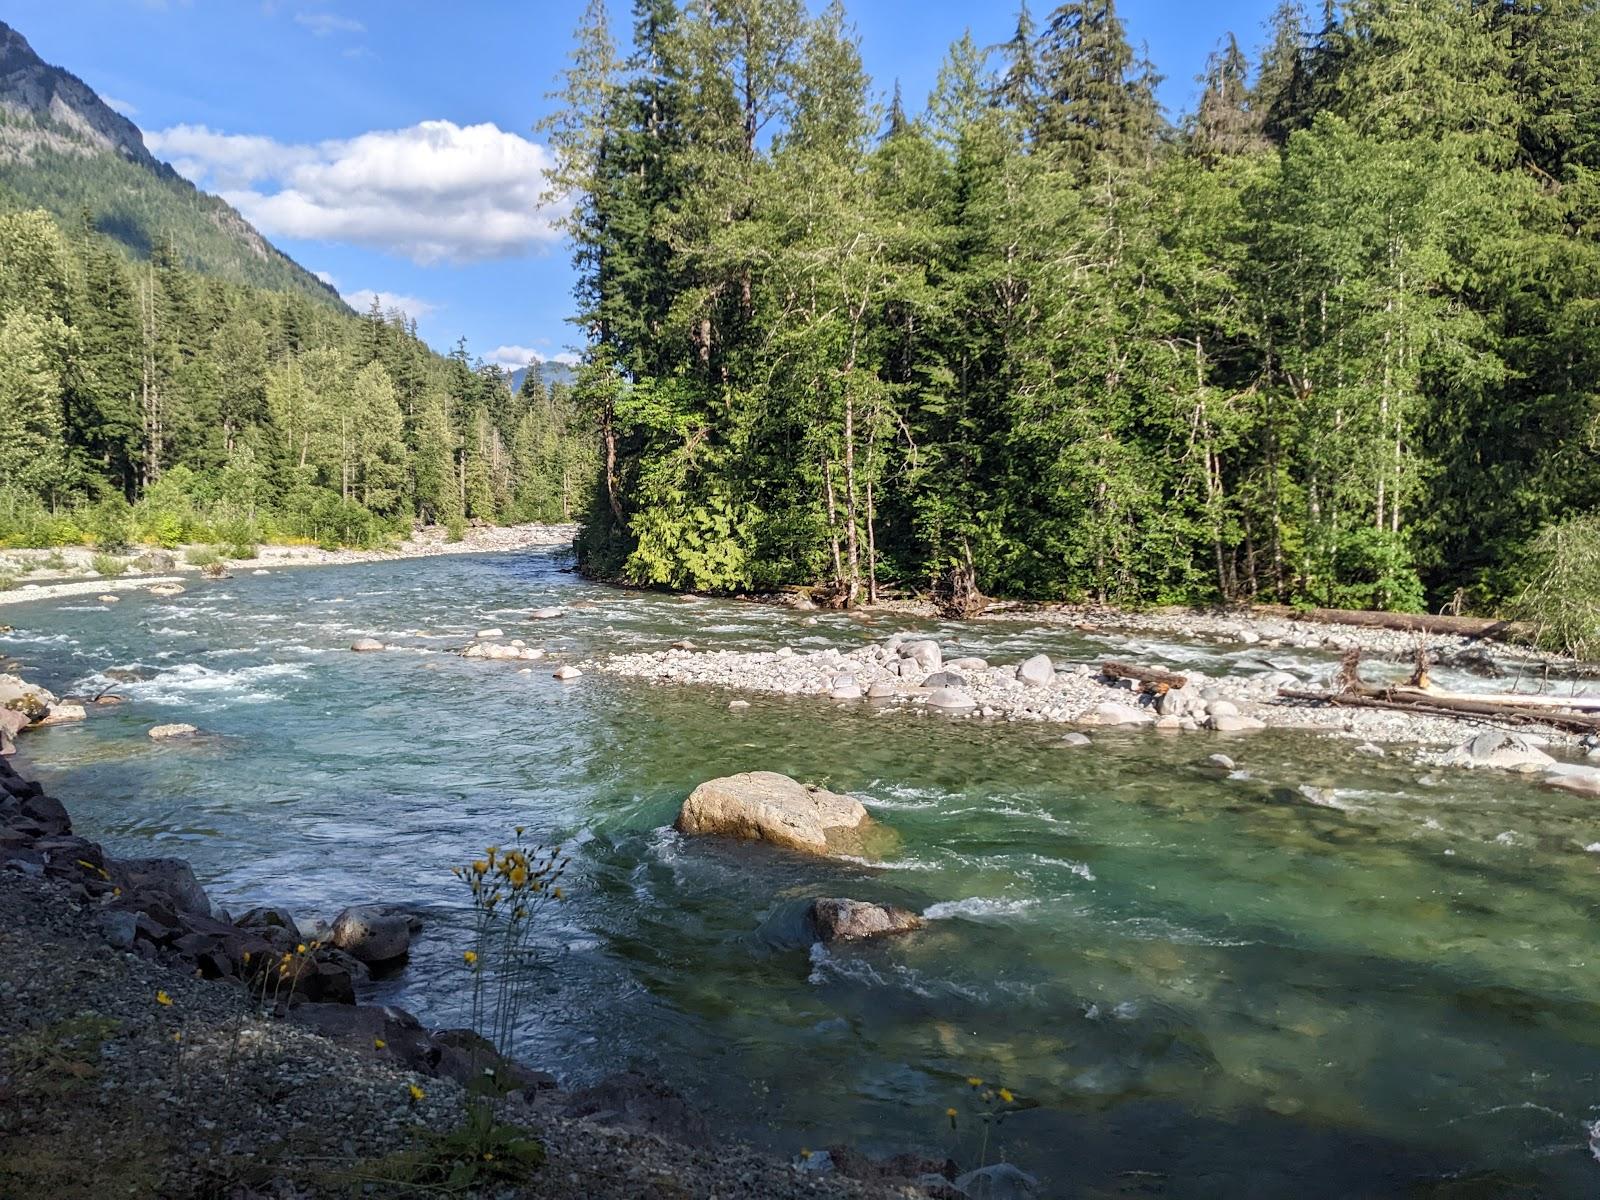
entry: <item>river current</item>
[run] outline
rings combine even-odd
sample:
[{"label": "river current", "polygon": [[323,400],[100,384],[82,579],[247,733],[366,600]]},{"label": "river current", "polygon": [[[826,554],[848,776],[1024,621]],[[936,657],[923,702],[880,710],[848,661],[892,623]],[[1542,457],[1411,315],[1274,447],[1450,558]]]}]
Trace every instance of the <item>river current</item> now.
[{"label": "river current", "polygon": [[[691,638],[701,646],[847,648],[918,623],[890,623],[604,589],[574,576],[565,551],[530,551],[245,574],[164,599],[133,592],[111,607],[86,598],[5,608],[0,650],[56,692],[115,690],[127,699],[80,724],[28,732],[18,762],[67,803],[80,832],[119,854],[181,854],[231,912],[266,902],[326,918],[348,902],[402,902],[427,916],[408,967],[373,990],[438,1025],[463,1022],[465,899],[448,870],[522,825],[573,850],[569,898],[541,929],[542,988],[520,1033],[523,1056],[574,1084],[636,1066],[697,1097],[720,1130],[787,1153],[844,1140],[864,1149],[978,1157],[969,1076],[1009,1088],[1020,1103],[988,1143],[1062,1197],[1594,1196],[1600,1174],[1586,1141],[1600,1110],[1600,827],[1590,802],[1498,773],[1432,770],[1316,734],[1174,735],[1096,731],[1091,748],[1064,747],[1061,728],[965,720],[750,694],[751,707],[729,712],[727,691],[668,688],[590,673],[570,684],[550,678],[555,663]],[[765,768],[856,794],[896,839],[879,862],[821,861],[674,834],[676,808],[703,778]],[[1042,650],[1069,663],[1108,653],[1212,670],[1325,669],[1315,651],[1259,652],[999,624],[922,626],[998,662]],[[797,915],[818,894],[896,902],[930,918],[923,932],[866,944],[807,947]],[[531,672],[454,653],[488,625],[552,651]],[[179,720],[201,727],[204,739],[152,744],[147,728]],[[353,655],[348,644],[367,634],[403,649]],[[533,607],[578,604],[558,621],[527,621]],[[1238,760],[1231,773],[1206,761],[1219,748]]]}]

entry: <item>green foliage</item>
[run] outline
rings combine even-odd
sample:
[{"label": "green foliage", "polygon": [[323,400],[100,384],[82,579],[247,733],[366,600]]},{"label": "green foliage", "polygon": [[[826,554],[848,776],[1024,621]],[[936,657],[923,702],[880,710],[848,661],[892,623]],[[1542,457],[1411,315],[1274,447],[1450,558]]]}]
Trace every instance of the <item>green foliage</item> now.
[{"label": "green foliage", "polygon": [[128,563],[124,560],[109,554],[101,553],[93,555],[91,562],[92,568],[98,576],[115,577],[124,574],[128,568]]},{"label": "green foliage", "polygon": [[[954,612],[985,594],[1140,603],[1267,600],[1421,610],[1466,593],[1492,605],[1522,587],[1521,552],[1542,525],[1600,507],[1600,319],[1600,87],[1593,83],[1600,22],[1592,4],[1481,6],[1457,0],[1349,0],[1329,6],[1314,32],[1292,4],[1280,10],[1257,72],[1230,35],[1207,67],[1196,113],[1172,130],[1154,102],[1155,71],[1132,47],[1113,6],[1064,2],[990,55],[965,38],[953,45],[921,121],[897,100],[882,131],[844,14],[780,3],[651,8],[619,51],[596,4],[585,17],[559,111],[547,124],[580,273],[578,322],[596,335],[573,396],[601,440],[577,552],[586,572],[636,583],[720,591],[800,583],[843,605],[895,588],[925,590]],[[512,459],[538,460],[539,438],[517,429]],[[517,491],[528,512],[547,500]]]},{"label": "green foliage", "polygon": [[186,550],[184,556],[185,562],[192,566],[203,567],[215,565],[221,562],[221,557],[215,548],[204,546],[195,546]]},{"label": "green foliage", "polygon": [[1546,527],[1534,539],[1529,549],[1527,568],[1528,582],[1512,607],[1515,616],[1533,627],[1535,641],[1546,649],[1562,652],[1584,660],[1600,659],[1600,515],[1586,513]]},{"label": "green foliage", "polygon": [[447,541],[453,543],[460,543],[464,538],[467,526],[465,517],[457,513],[450,515],[446,522],[447,534]]},{"label": "green foliage", "polygon": [[132,509],[120,494],[110,493],[90,512],[87,524],[95,547],[106,553],[126,553],[131,547],[135,533],[134,519]]}]

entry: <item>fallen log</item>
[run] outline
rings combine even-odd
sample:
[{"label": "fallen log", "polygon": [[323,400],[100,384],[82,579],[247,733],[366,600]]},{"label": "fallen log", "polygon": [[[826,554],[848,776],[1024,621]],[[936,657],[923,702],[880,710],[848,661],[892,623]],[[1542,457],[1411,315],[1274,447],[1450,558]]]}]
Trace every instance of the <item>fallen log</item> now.
[{"label": "fallen log", "polygon": [[1512,637],[1532,637],[1533,629],[1525,623],[1491,618],[1315,608],[1297,608],[1281,605],[1253,605],[1250,613],[1295,620],[1419,633],[1505,640]]},{"label": "fallen log", "polygon": [[1387,709],[1441,717],[1482,717],[1514,724],[1538,724],[1571,732],[1600,732],[1600,715],[1557,712],[1476,701],[1448,700],[1415,693],[1409,699],[1402,693],[1376,690],[1371,694],[1350,691],[1330,693],[1284,688],[1278,694],[1284,698],[1328,704],[1338,707],[1353,707]]},{"label": "fallen log", "polygon": [[1388,695],[1446,702],[1463,701],[1518,708],[1562,708],[1581,711],[1600,711],[1600,695],[1564,696],[1549,694],[1508,693],[1470,693],[1452,692],[1430,687],[1417,688],[1409,686],[1388,689]]},{"label": "fallen log", "polygon": [[1108,660],[1102,663],[1101,674],[1109,679],[1129,679],[1141,684],[1141,691],[1151,691],[1162,694],[1169,690],[1180,690],[1186,686],[1188,681],[1186,676],[1161,669],[1117,662]]}]

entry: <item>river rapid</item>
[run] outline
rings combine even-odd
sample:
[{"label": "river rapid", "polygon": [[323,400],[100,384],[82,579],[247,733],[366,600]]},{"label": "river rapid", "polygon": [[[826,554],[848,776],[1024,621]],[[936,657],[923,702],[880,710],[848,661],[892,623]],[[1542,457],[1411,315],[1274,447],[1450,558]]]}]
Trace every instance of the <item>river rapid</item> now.
[{"label": "river rapid", "polygon": [[[115,689],[127,702],[24,737],[18,763],[66,803],[80,832],[116,853],[186,856],[215,900],[235,913],[264,902],[327,918],[348,902],[403,902],[427,916],[409,964],[368,998],[401,1004],[434,1025],[463,1022],[466,898],[448,870],[523,825],[572,849],[570,896],[542,929],[540,991],[520,1034],[522,1056],[574,1084],[636,1066],[693,1095],[719,1130],[789,1153],[844,1140],[872,1152],[980,1153],[968,1076],[1011,1089],[1020,1104],[988,1141],[1060,1197],[1594,1196],[1600,1176],[1586,1138],[1600,1111],[1600,948],[1596,936],[1600,830],[1590,802],[1499,773],[1450,771],[1356,753],[1351,740],[1282,731],[1239,736],[1095,731],[1092,747],[1067,748],[1057,728],[751,694],[736,712],[726,691],[668,688],[591,673],[565,684],[550,677],[556,664],[691,639],[703,647],[841,649],[917,626],[1000,663],[1042,650],[1067,663],[1118,654],[1215,671],[1251,671],[1254,652],[1000,623],[956,627],[851,617],[603,589],[577,578],[563,550],[293,569],[190,586],[184,595],[14,605],[0,646],[28,676],[60,693]],[[676,835],[669,827],[683,798],[703,778],[765,768],[856,794],[896,839],[879,862],[823,861]],[[930,918],[924,931],[875,943],[808,947],[797,915],[818,894],[897,902]],[[534,664],[461,659],[474,631],[493,626],[551,652]],[[202,739],[153,744],[148,727],[181,720],[201,727]],[[1266,669],[1325,670],[1327,655],[1289,650]],[[380,654],[347,650],[361,635],[392,645]],[[526,619],[545,604],[569,607],[559,621]],[[1219,749],[1238,761],[1231,773],[1207,761]]]}]

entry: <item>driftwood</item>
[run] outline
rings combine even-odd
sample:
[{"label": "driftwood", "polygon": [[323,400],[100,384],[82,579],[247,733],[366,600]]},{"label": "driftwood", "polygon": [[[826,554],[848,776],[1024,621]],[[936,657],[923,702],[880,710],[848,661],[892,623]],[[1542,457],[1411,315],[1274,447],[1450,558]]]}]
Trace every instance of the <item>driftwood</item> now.
[{"label": "driftwood", "polygon": [[1532,636],[1532,628],[1524,623],[1489,618],[1316,608],[1304,609],[1278,605],[1254,605],[1251,613],[1329,624],[1387,629],[1406,632],[1481,638],[1505,639],[1515,636]]},{"label": "driftwood", "polygon": [[1487,717],[1518,724],[1537,723],[1570,731],[1600,732],[1600,715],[1551,711],[1558,708],[1600,709],[1600,698],[1517,695],[1513,693],[1485,694],[1451,693],[1427,686],[1428,661],[1425,652],[1419,652],[1414,673],[1407,684],[1380,686],[1365,683],[1359,676],[1360,650],[1352,650],[1345,655],[1333,678],[1337,690],[1325,693],[1285,687],[1278,693],[1285,698],[1326,703],[1336,706],[1380,708],[1451,717],[1470,716]]},{"label": "driftwood", "polygon": [[1180,690],[1187,685],[1187,677],[1157,668],[1105,660],[1101,667],[1101,674],[1110,679],[1129,679],[1141,684],[1141,690],[1163,694],[1169,690]]}]

